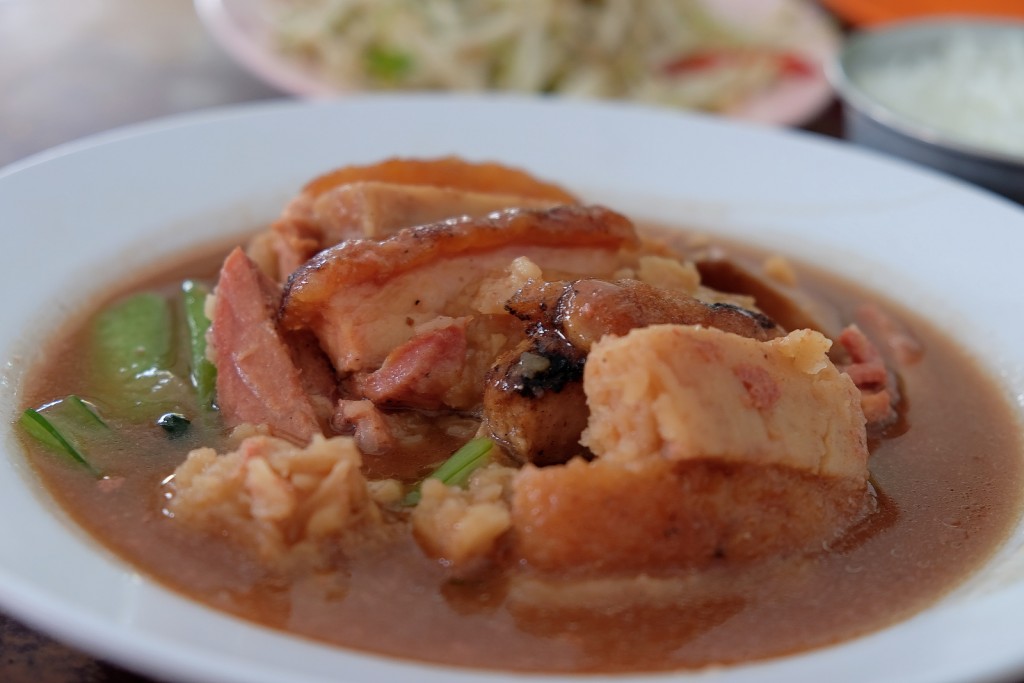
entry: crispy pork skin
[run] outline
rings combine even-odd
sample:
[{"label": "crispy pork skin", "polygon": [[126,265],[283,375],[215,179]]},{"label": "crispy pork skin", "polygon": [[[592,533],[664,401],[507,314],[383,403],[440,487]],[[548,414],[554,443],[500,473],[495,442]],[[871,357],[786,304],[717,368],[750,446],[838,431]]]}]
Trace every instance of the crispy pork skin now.
[{"label": "crispy pork skin", "polygon": [[707,327],[658,324],[599,341],[592,349],[583,376],[591,416],[582,441],[596,456],[590,464],[577,459],[560,467],[525,467],[515,481],[512,512],[518,556],[542,570],[577,571],[654,571],[683,566],[703,566],[721,558],[740,561],[812,549],[840,533],[867,505],[867,446],[858,389],[826,357],[830,342],[820,334],[804,330],[765,343]]},{"label": "crispy pork skin", "polygon": [[546,209],[562,203],[547,199],[538,199],[501,193],[487,193],[451,188],[409,185],[379,182],[356,182],[332,188],[313,199],[313,219],[321,230],[321,249],[348,239],[357,238],[384,239],[404,228],[428,224],[455,217],[481,218],[493,212],[509,209]]},{"label": "crispy pork skin", "polygon": [[[279,300],[278,289],[240,249],[235,249],[224,262],[216,290],[211,337],[217,374],[217,401],[225,424],[230,427],[245,423],[268,426],[272,434],[305,444],[313,435],[321,433],[314,407],[305,389],[291,351],[284,343],[275,321]],[[312,368],[313,355],[303,353]]]},{"label": "crispy pork skin", "polygon": [[507,209],[547,209],[560,203],[549,199],[541,199],[504,194],[493,194],[448,188],[367,181],[346,184],[332,188],[315,197],[304,197],[296,201],[272,227],[268,238],[277,258],[276,272],[286,275],[294,271],[317,253],[348,239],[386,239],[404,228],[419,226],[453,218],[482,218],[491,213]]},{"label": "crispy pork skin", "polygon": [[441,316],[456,317],[476,314],[471,305],[482,279],[504,271],[515,258],[525,256],[542,268],[555,268],[565,272],[613,273],[623,262],[622,252],[637,248],[638,242],[634,227],[624,216],[600,207],[563,206],[544,211],[511,210],[479,219],[461,219],[405,230],[384,241],[357,240],[345,242],[318,255],[295,273],[287,285],[280,319],[287,330],[309,329],[316,335],[339,373],[376,371],[393,349],[413,338],[416,328]]},{"label": "crispy pork skin", "polygon": [[429,159],[393,158],[369,165],[354,165],[342,167],[326,173],[310,181],[303,189],[301,196],[315,198],[335,187],[359,181],[375,181],[409,185],[451,188],[483,193],[500,193],[532,198],[550,199],[562,204],[575,202],[574,197],[560,186],[543,181],[522,170],[493,162],[474,162],[451,156]]},{"label": "crispy pork skin", "polygon": [[474,163],[451,157],[424,160],[394,158],[376,164],[346,166],[319,176],[305,186],[270,229],[253,240],[252,250],[265,254],[266,258],[257,259],[271,277],[282,280],[315,254],[345,239],[361,237],[381,239],[401,228],[430,223],[455,216],[482,216],[493,211],[510,208],[535,208],[576,203],[575,197],[558,186],[543,182],[520,170],[493,163]]},{"label": "crispy pork skin", "polygon": [[714,458],[698,458],[680,461],[652,460],[634,464],[576,459],[557,467],[525,467],[515,480],[512,513],[515,554],[537,570],[581,574],[628,572],[658,573],[685,568],[703,568],[715,562],[745,562],[820,548],[820,544],[837,535],[864,506],[864,486],[848,479],[824,477],[778,465],[764,465]]}]

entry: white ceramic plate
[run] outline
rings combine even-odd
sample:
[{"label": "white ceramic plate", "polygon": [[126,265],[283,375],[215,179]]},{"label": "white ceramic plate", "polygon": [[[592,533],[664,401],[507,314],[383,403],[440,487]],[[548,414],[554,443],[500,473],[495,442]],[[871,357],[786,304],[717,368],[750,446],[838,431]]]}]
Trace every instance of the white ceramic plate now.
[{"label": "white ceramic plate", "polygon": [[[813,119],[832,101],[833,91],[824,74],[824,67],[837,53],[840,40],[838,32],[824,11],[811,2],[803,0],[704,0],[722,15],[740,26],[755,26],[784,3],[794,5],[786,43],[820,68],[813,75],[787,78],[747,101],[738,104],[728,112],[730,116],[744,120],[776,125],[800,125]],[[332,80],[317,66],[282,53],[275,45],[274,33],[275,19],[274,7],[282,5],[280,0],[193,0],[199,15],[210,34],[238,63],[265,82],[289,94],[310,98],[328,97],[352,90]]]},{"label": "white ceramic plate", "polygon": [[[979,356],[1018,405],[1024,398],[1024,317],[1016,314],[1024,284],[1024,213],[1017,206],[952,181],[824,139],[659,110],[508,98],[395,97],[355,97],[341,102],[275,104],[214,112],[132,128],[54,150],[0,171],[0,224],[4,231],[0,275],[7,297],[0,311],[0,382],[0,607],[57,637],[130,668],[175,681],[267,683],[518,681],[515,676],[425,666],[346,652],[245,623],[177,596],[140,575],[85,536],[39,489],[11,434],[22,368],[37,355],[40,341],[102,286],[195,243],[265,224],[306,179],[338,165],[369,162],[393,155],[433,156],[453,153],[520,166],[637,217],[691,225],[769,246],[872,285],[918,308]],[[1024,562],[1020,551],[1024,535],[1020,529],[987,568],[937,606],[894,627],[838,646],[763,663],[704,673],[643,676],[643,680],[894,682],[979,681],[1024,674]],[[530,676],[529,681],[580,681]]]}]

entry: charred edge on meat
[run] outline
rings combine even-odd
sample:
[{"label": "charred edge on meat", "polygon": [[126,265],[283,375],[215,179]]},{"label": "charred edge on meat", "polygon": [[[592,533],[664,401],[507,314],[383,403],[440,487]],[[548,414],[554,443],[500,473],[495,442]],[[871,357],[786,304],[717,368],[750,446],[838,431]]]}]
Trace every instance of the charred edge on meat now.
[{"label": "charred edge on meat", "polygon": [[713,311],[722,310],[727,310],[734,311],[752,319],[764,330],[774,330],[777,326],[775,321],[762,313],[750,310],[734,304],[723,302],[716,303],[708,304],[708,308]]},{"label": "charred edge on meat", "polygon": [[586,355],[576,350],[559,331],[545,328],[542,324],[536,324],[527,331],[532,343],[529,349],[522,354],[518,362],[510,366],[500,381],[502,390],[511,391],[528,398],[539,398],[547,392],[559,393],[568,385],[582,380]]}]

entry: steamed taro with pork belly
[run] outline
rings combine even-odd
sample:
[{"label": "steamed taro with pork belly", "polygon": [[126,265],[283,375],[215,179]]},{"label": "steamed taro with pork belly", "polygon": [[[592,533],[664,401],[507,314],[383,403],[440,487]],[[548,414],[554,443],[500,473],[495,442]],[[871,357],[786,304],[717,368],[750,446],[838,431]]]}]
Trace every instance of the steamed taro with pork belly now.
[{"label": "steamed taro with pork belly", "polygon": [[[914,588],[882,589],[929,547],[909,530],[925,524],[915,510],[943,504],[915,484],[922,476],[963,477],[953,453],[932,455],[915,419],[941,434],[940,402],[921,389],[937,381],[952,352],[933,338],[929,352],[911,328],[849,286],[831,286],[774,257],[763,269],[747,256],[637,227],[625,216],[514,169],[448,158],[345,167],[310,182],[273,225],[227,255],[214,278],[187,284],[181,309],[152,292],[132,294],[104,311],[82,334],[122,371],[110,381],[72,380],[62,399],[27,410],[22,422],[30,435],[86,466],[66,495],[103,509],[160,498],[159,510],[138,515],[164,560],[141,560],[133,540],[124,552],[176,587],[238,614],[344,645],[447,663],[529,670],[637,670],[695,666],[775,655],[848,637],[924,605],[994,546],[1013,513],[981,515],[967,525],[974,552],[934,580],[918,577]],[[98,446],[110,433],[136,430],[139,447],[159,453],[140,475]],[[180,315],[191,344],[188,367],[143,352]],[[1017,482],[1020,463],[998,458],[1017,437],[1008,431],[976,476]],[[959,407],[970,412],[995,403],[976,378]],[[865,563],[876,580],[849,579],[851,563]],[[104,383],[140,399],[131,402],[104,394]],[[148,430],[155,419],[167,434],[159,447]],[[810,618],[824,609],[832,615],[820,630]],[[187,568],[168,557],[204,555]],[[855,595],[863,609],[844,608]]]}]

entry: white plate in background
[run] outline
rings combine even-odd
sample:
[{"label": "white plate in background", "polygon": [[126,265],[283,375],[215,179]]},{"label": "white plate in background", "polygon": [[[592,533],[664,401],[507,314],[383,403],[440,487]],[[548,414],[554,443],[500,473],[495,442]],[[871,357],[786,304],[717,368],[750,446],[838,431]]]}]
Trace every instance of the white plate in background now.
[{"label": "white plate in background", "polygon": [[[524,676],[463,670],[385,659],[318,644],[235,619],[170,592],[106,551],[71,522],[40,489],[17,446],[11,425],[17,415],[19,375],[39,352],[39,342],[102,287],[195,244],[264,225],[306,180],[332,168],[396,155],[425,157],[451,154],[519,166],[636,217],[709,230],[773,248],[859,281],[919,310],[978,357],[1018,405],[1024,396],[1024,317],[1017,315],[1024,286],[1024,210],[968,186],[822,138],[641,107],[508,97],[364,96],[334,102],[278,103],[222,110],[129,128],[53,150],[0,170],[0,225],[4,226],[0,278],[9,297],[0,311],[0,384],[0,608],[100,657],[165,680],[211,683],[303,683],[401,681],[432,683],[581,681],[579,677]],[[707,672],[642,675],[643,681],[952,683],[1024,676],[1024,563],[1020,550],[1024,533],[1019,527],[1002,552],[981,573],[928,611],[870,636],[791,657]],[[586,682],[620,681],[628,677],[587,676]]]}]

